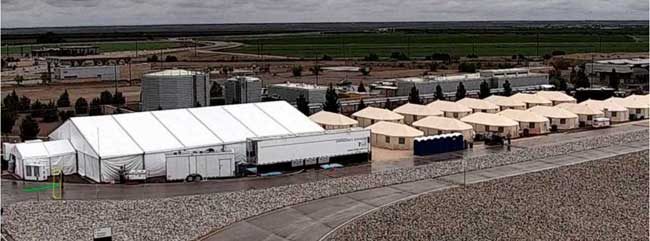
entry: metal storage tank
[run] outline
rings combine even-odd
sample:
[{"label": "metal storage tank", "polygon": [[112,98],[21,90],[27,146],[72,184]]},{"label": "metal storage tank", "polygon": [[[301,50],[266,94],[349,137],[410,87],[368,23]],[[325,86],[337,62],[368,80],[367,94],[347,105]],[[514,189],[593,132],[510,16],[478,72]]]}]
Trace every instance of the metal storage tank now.
[{"label": "metal storage tank", "polygon": [[262,84],[260,79],[256,77],[248,76],[237,76],[230,78],[225,81],[225,91],[224,96],[226,104],[231,104],[252,103],[261,101],[261,94]]},{"label": "metal storage tank", "polygon": [[160,108],[167,109],[188,108],[198,106],[207,106],[209,102],[209,78],[207,74],[201,72],[178,69],[171,69],[158,72],[150,73],[143,76],[141,91],[141,108],[143,111],[156,110]]}]

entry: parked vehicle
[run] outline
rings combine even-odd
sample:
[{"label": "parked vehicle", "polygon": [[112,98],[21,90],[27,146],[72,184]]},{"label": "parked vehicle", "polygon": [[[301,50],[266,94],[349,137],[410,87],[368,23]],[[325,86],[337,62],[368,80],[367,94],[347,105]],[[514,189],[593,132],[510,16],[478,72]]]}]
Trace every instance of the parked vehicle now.
[{"label": "parked vehicle", "polygon": [[610,127],[611,125],[610,120],[609,118],[599,117],[600,118],[595,118],[592,123],[592,127],[595,128],[603,128]]}]

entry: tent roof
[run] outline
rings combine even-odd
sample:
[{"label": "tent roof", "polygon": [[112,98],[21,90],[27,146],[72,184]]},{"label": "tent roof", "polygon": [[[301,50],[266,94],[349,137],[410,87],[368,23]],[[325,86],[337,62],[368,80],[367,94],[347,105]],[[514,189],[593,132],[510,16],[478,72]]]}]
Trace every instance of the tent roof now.
[{"label": "tent roof", "polygon": [[39,142],[21,143],[15,144],[14,148],[19,156],[24,159],[31,158],[45,158],[59,156],[69,154],[73,154],[76,152],[68,140],[56,140],[55,141]]},{"label": "tent roof", "polygon": [[455,102],[446,101],[442,100],[438,100],[426,105],[428,106],[435,109],[445,112],[472,112],[472,110],[465,106]]},{"label": "tent roof", "polygon": [[547,122],[550,120],[549,119],[537,113],[523,110],[508,109],[497,113],[497,114],[501,115],[510,119],[520,122]]},{"label": "tent roof", "polygon": [[[246,141],[246,138],[323,131],[322,128],[284,101],[207,107],[187,109],[180,109],[112,115],[83,117],[74,117],[69,120],[81,134],[85,140],[98,155],[103,158],[140,154],[148,152],[160,152],[188,148],[197,148]],[[65,124],[58,128],[66,128],[70,126]],[[98,130],[100,139],[98,144],[97,136]]]},{"label": "tent roof", "polygon": [[552,101],[576,101],[576,99],[568,95],[561,91],[540,91],[535,94],[543,98],[545,98]]},{"label": "tent roof", "polygon": [[492,95],[482,100],[484,100],[493,103],[500,106],[513,107],[525,107],[526,105],[524,102],[507,97],[494,95]]},{"label": "tent roof", "polygon": [[147,76],[188,76],[193,75],[202,74],[201,72],[184,70],[185,69],[168,69],[166,70],[144,74]]},{"label": "tent roof", "polygon": [[440,116],[444,114],[444,113],[431,107],[424,105],[415,104],[409,103],[407,103],[393,110],[393,112],[400,114],[412,115],[427,116]]},{"label": "tent roof", "polygon": [[363,109],[352,114],[352,116],[377,120],[385,120],[389,121],[396,120],[400,120],[404,118],[402,115],[398,114],[386,109],[377,108],[373,107],[367,107]]},{"label": "tent roof", "polygon": [[628,111],[628,109],[621,105],[614,102],[610,102],[601,100],[594,100],[590,99],[580,103],[580,104],[584,104],[593,108],[601,111],[605,111],[605,109],[610,112],[614,111],[615,112],[624,111]]},{"label": "tent roof", "polygon": [[389,136],[402,137],[413,137],[422,136],[424,133],[421,131],[407,125],[398,123],[382,121],[374,124],[370,126],[366,127],[366,129],[370,129],[372,133]]},{"label": "tent roof", "polygon": [[551,104],[553,103],[549,100],[543,97],[534,94],[518,93],[509,97],[514,100],[526,103],[541,104]]},{"label": "tent roof", "polygon": [[552,106],[536,106],[529,108],[528,111],[544,116],[548,118],[558,118],[562,119],[567,118],[577,118],[579,117],[575,114],[567,110],[558,107]]},{"label": "tent roof", "polygon": [[497,114],[489,113],[477,112],[465,117],[461,118],[461,121],[468,123],[478,124],[483,125],[503,127],[514,126],[519,126],[518,122],[515,121]]},{"label": "tent roof", "polygon": [[485,100],[472,98],[467,98],[467,97],[457,101],[459,104],[463,105],[472,109],[489,110],[499,110],[499,106],[491,102]]},{"label": "tent roof", "polygon": [[606,100],[606,101],[610,102],[614,102],[627,108],[650,108],[650,103],[647,96],[645,97],[641,95],[632,95],[625,98],[612,97]]},{"label": "tent roof", "polygon": [[568,103],[565,103],[557,105],[557,107],[565,109],[576,114],[587,115],[602,115],[605,114],[601,111],[593,107],[591,107],[581,103],[580,104]]},{"label": "tent roof", "polygon": [[55,156],[59,156],[68,154],[72,154],[76,153],[76,152],[74,148],[68,140],[55,140],[51,141],[43,142],[42,143],[51,157]]},{"label": "tent roof", "polygon": [[429,128],[443,130],[453,131],[472,130],[473,128],[472,126],[461,121],[456,119],[452,118],[433,116],[430,116],[412,123],[413,126],[418,127]]},{"label": "tent roof", "polygon": [[355,120],[344,115],[337,113],[330,112],[324,111],[320,111],[311,115],[309,118],[313,121],[317,123],[325,125],[340,126],[344,126],[355,125],[359,123]]}]

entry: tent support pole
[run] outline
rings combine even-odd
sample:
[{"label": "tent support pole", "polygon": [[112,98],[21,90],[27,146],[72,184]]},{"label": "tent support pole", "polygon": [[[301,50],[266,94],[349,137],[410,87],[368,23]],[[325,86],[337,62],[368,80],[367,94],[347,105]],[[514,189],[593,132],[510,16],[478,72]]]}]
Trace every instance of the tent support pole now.
[{"label": "tent support pole", "polygon": [[101,157],[98,157],[99,171],[99,183],[103,182],[102,181],[102,177],[101,166]]}]

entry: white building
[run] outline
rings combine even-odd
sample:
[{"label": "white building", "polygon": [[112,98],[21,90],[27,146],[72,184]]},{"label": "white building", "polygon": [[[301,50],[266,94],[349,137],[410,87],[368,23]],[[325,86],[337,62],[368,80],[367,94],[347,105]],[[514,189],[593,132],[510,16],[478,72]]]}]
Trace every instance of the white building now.
[{"label": "white building", "polygon": [[173,109],[184,108],[188,108],[200,106],[208,106],[210,97],[210,83],[208,74],[201,72],[176,69],[167,70],[145,74],[143,78],[141,90],[142,110]]},{"label": "white building", "polygon": [[75,67],[67,66],[63,66],[55,68],[53,72],[54,76],[53,77],[58,80],[73,79],[94,79],[104,81],[112,81],[120,79],[121,67],[116,65],[103,65],[101,66],[81,66]]}]

